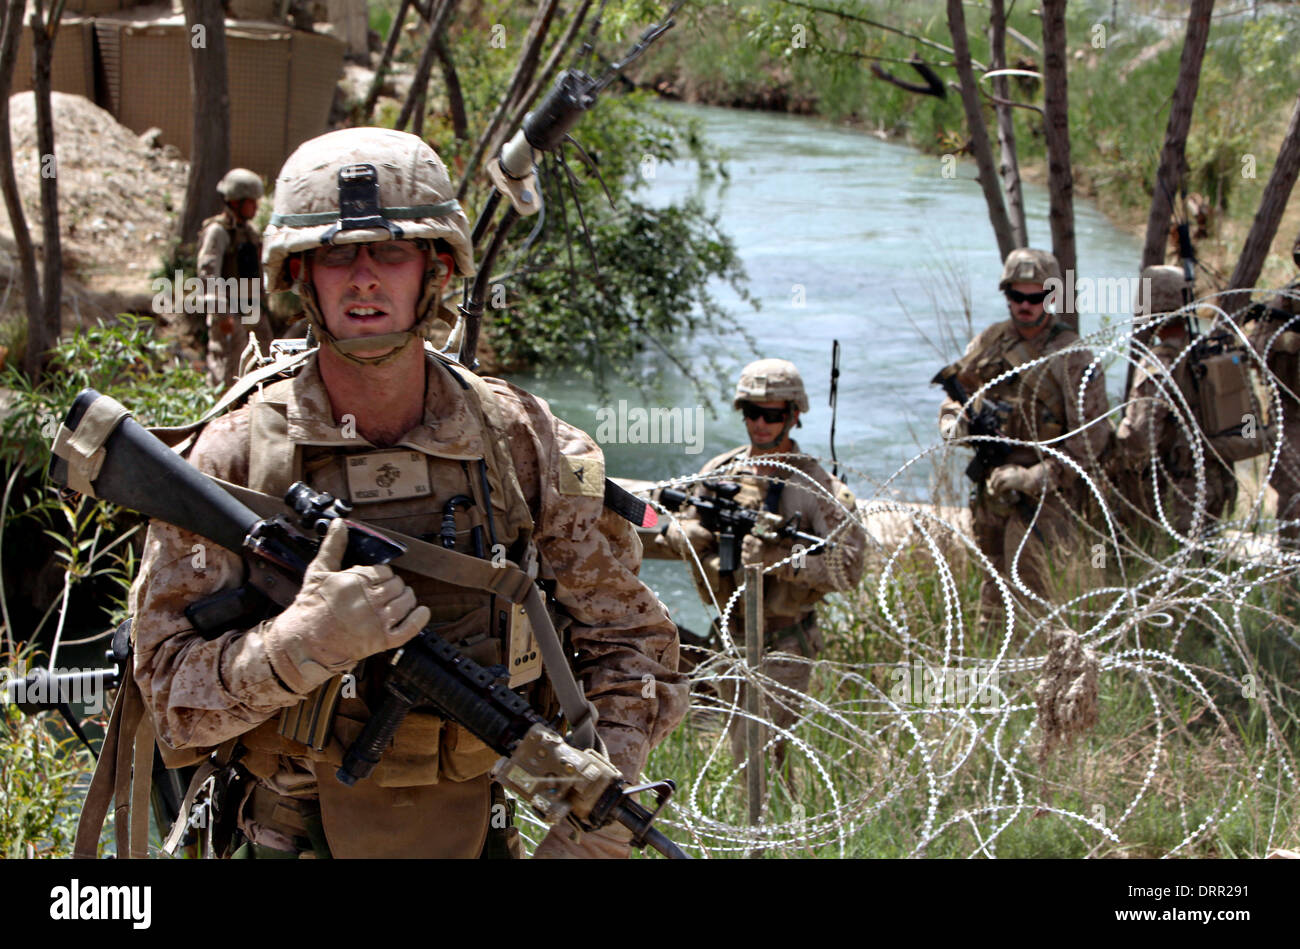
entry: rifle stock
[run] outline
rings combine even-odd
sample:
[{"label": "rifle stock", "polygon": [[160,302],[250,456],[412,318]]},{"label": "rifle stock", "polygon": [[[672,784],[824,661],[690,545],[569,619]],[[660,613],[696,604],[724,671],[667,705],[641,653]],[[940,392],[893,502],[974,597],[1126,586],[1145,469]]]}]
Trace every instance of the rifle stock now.
[{"label": "rifle stock", "polygon": [[[267,597],[283,607],[286,587],[290,602],[331,520],[351,512],[348,504],[315,492],[300,482],[290,488],[285,501],[299,516],[300,529],[283,514],[263,519],[185,461],[130,417],[121,420],[103,442],[103,463],[91,484],[94,496],[184,529],[246,557],[250,562],[250,581],[269,570],[289,580]],[[397,653],[384,686],[383,704],[348,751],[338,779],[350,784],[370,773],[413,704],[434,704],[446,718],[457,721],[499,753],[508,756],[532,726],[546,724],[524,699],[509,689],[498,668],[483,669],[427,627]],[[667,856],[684,859],[687,855],[649,826],[654,815],[625,795],[635,792],[619,780],[606,789],[600,820],[618,820],[633,831],[634,844],[654,846]],[[378,564],[394,559],[406,549],[362,525],[349,521],[349,541],[344,564]],[[88,388],[78,395],[63,425],[74,433],[90,405],[102,397]],[[50,479],[67,487],[69,462],[57,455],[50,464]]]}]

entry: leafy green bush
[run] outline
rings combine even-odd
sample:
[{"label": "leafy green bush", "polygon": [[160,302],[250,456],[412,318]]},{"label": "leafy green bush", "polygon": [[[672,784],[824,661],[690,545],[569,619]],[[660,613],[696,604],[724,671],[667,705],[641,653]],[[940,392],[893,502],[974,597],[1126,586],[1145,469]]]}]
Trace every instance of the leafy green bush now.
[{"label": "leafy green bush", "polygon": [[[51,716],[26,716],[16,705],[0,704],[0,858],[45,857],[70,857],[80,803],[94,760],[63,722]],[[7,667],[4,654],[0,652],[0,668]]]},{"label": "leafy green bush", "polygon": [[9,364],[0,375],[0,386],[13,390],[16,397],[8,415],[0,423],[0,467],[7,472],[18,466],[28,476],[41,470],[48,462],[50,448],[60,423],[79,391],[88,387],[115,398],[129,408],[137,421],[146,426],[177,424],[197,417],[213,403],[215,394],[200,375],[166,344],[153,335],[153,320],[124,313],[118,323],[98,325],[63,339],[55,349],[42,381],[35,388],[17,368]]},{"label": "leafy green bush", "polygon": [[[60,341],[39,384],[34,386],[12,365],[0,373],[0,385],[12,390],[14,399],[0,425],[0,472],[6,483],[5,504],[0,510],[0,527],[4,527],[5,559],[52,556],[64,574],[64,596],[44,606],[43,617],[25,634],[33,639],[61,605],[65,618],[75,585],[92,580],[98,606],[108,599],[105,624],[123,613],[125,594],[135,574],[135,552],[127,542],[143,522],[139,516],[102,501],[82,497],[64,498],[46,481],[44,473],[59,424],[80,390],[89,387],[123,402],[142,425],[173,425],[196,418],[212,404],[215,395],[199,374],[152,333],[152,320],[123,314],[118,323],[93,327]],[[46,551],[30,549],[32,537],[45,538]]]},{"label": "leafy green bush", "polygon": [[[732,244],[697,204],[655,209],[630,201],[620,214],[599,214],[593,225],[593,240],[601,270],[586,279],[575,279],[563,265],[524,275],[520,297],[492,314],[489,334],[496,353],[508,364],[558,364],[592,379],[599,388],[611,378],[626,378],[637,355],[653,345],[689,375],[688,361],[680,356],[682,340],[697,331],[736,325],[707,291],[709,278],[721,275],[743,296],[742,271]],[[586,273],[591,266],[587,248],[575,237],[572,267]]]}]

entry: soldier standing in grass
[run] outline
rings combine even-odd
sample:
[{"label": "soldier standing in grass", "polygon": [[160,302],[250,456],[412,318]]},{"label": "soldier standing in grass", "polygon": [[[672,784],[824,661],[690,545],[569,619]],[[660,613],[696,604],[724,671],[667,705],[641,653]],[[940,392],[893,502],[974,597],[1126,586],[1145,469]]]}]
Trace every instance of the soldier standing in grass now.
[{"label": "soldier standing in grass", "polygon": [[[972,395],[986,385],[982,398],[1006,405],[1000,433],[1008,439],[1031,443],[1012,445],[1006,459],[973,488],[971,504],[975,541],[1015,593],[1019,592],[1012,574],[1033,594],[1050,601],[1051,577],[1065,570],[1077,552],[1077,528],[1073,519],[1085,509],[1088,492],[1076,469],[1040,446],[1047,443],[1086,470],[1097,465],[1109,439],[1108,408],[1103,376],[1089,351],[1077,348],[1078,334],[1058,322],[1054,307],[1047,306],[1052,280],[1058,297],[1062,274],[1053,254],[1022,247],[1008,254],[998,288],[1006,295],[1009,317],[976,335],[954,367],[965,390]],[[945,439],[962,438],[969,433],[967,418],[958,402],[947,398],[940,409],[940,429]],[[985,573],[980,594],[980,617],[986,624],[1000,617],[1003,602],[993,576]]]},{"label": "soldier standing in grass", "polygon": [[[797,515],[801,531],[825,538],[834,534],[830,546],[814,555],[795,551],[795,541],[748,534],[742,542],[742,564],[764,564],[764,608],[765,654],[759,672],[785,687],[770,699],[764,717],[781,729],[797,720],[798,695],[808,693],[812,664],[825,646],[816,619],[815,607],[829,592],[853,590],[860,581],[864,565],[865,532],[855,522],[837,531],[855,511],[855,499],[846,486],[800,450],[790,434],[810,406],[802,379],[794,364],[784,359],[764,359],[747,365],[739,378],[732,407],[741,412],[750,442],[709,460],[699,475],[729,468],[698,487],[698,495],[715,497],[714,484],[733,481],[741,487],[734,500],[744,507],[775,513],[785,522]],[[721,573],[718,538],[701,523],[694,508],[686,505],[664,540],[692,565],[693,577],[706,606],[714,601],[723,609],[743,578],[734,573]],[[743,643],[743,611],[737,602],[731,613],[731,635]],[[732,747],[737,759],[743,756],[743,730],[733,718]],[[701,577],[693,567],[692,549],[699,556],[707,576]],[[767,458],[792,466],[806,478],[763,460]],[[721,682],[719,690],[729,702],[729,683]],[[784,743],[777,743],[777,759],[783,757]]]}]

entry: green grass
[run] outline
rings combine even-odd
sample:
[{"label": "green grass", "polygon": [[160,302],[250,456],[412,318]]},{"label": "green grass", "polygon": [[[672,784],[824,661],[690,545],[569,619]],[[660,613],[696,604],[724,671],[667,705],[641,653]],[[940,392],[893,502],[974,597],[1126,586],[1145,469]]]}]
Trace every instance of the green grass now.
[{"label": "green grass", "polygon": [[[882,698],[890,692],[893,669],[922,655],[934,667],[942,665],[944,609],[933,563],[921,558],[900,561],[900,580],[887,593],[892,624],[876,599],[877,571],[852,601],[830,598],[821,625],[829,646],[813,678],[813,696],[835,711],[811,714],[795,731],[811,748],[811,757],[789,752],[784,783],[775,780],[763,819],[767,857],[1054,857],[1263,856],[1271,847],[1296,847],[1300,826],[1295,781],[1282,771],[1281,758],[1294,764],[1297,741],[1297,679],[1300,651],[1272,631],[1300,613],[1292,588],[1270,585],[1251,593],[1237,633],[1224,638],[1206,612],[1231,620],[1222,598],[1183,612],[1171,598],[1163,606],[1189,623],[1175,644],[1173,631],[1143,626],[1144,647],[1170,653],[1199,679],[1214,706],[1173,665],[1153,657],[1136,669],[1120,667],[1120,653],[1136,646],[1134,632],[1095,647],[1101,659],[1098,725],[1040,761],[1034,692],[1037,671],[1013,671],[1000,677],[1010,711],[977,712],[965,723],[954,705],[905,704],[892,712]],[[741,857],[747,820],[743,772],[736,775],[725,743],[706,770],[703,763],[718,740],[718,729],[683,725],[653,753],[646,775],[679,781],[673,839],[689,844],[695,827],[711,857]],[[969,658],[992,658],[1001,646],[1002,629],[983,631],[969,625],[953,650]],[[978,596],[979,571],[969,560],[955,572],[968,625]],[[1042,656],[1043,636],[1028,637],[1023,617],[1007,655]],[[1245,667],[1238,652],[1249,658],[1273,722],[1261,701],[1242,696]],[[1085,596],[1073,614],[1086,618],[1103,604]],[[1237,570],[1244,581],[1257,571],[1244,565],[1218,561],[1216,570]],[[800,831],[789,824],[799,805],[808,822]],[[1200,572],[1184,585],[1195,593]]]}]

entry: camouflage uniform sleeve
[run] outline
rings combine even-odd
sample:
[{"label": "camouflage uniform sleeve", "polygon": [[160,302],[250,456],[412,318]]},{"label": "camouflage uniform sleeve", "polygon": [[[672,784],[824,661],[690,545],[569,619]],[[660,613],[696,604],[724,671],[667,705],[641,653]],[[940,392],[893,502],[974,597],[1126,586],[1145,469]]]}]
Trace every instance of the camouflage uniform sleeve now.
[{"label": "camouflage uniform sleeve", "polygon": [[[1077,432],[1059,445],[1059,449],[1070,457],[1087,472],[1099,464],[1111,434],[1111,425],[1105,417],[1109,409],[1103,372],[1099,363],[1094,365],[1091,351],[1083,350],[1072,352],[1052,362],[1057,366],[1055,374],[1063,393],[1066,415],[1065,430]],[[1058,458],[1045,458],[1052,473],[1052,483],[1058,489],[1070,484],[1078,478],[1077,472]],[[1079,404],[1079,392],[1083,385],[1085,373],[1088,373],[1088,383],[1084,394],[1082,415]],[[1086,430],[1076,431],[1091,420],[1092,424]]]},{"label": "camouflage uniform sleeve", "polygon": [[[852,589],[860,583],[865,563],[866,534],[855,519],[831,538],[831,545],[820,554],[805,556],[802,567],[796,569],[793,562],[772,572],[777,577],[812,589],[822,594]],[[817,465],[813,465],[812,476],[838,500],[838,504],[807,489],[800,491],[806,500],[800,504],[811,508],[810,525],[804,530],[824,539],[856,513],[856,500],[845,485]],[[848,508],[850,514],[846,515],[843,508]]]},{"label": "camouflage uniform sleeve", "polygon": [[228,249],[229,239],[224,228],[213,222],[206,228],[201,236],[197,257],[196,268],[199,277],[222,277],[222,260]]},{"label": "camouflage uniform sleeve", "polygon": [[[244,733],[301,698],[283,685],[271,669],[259,629],[231,631],[209,642],[196,632],[184,615],[183,609],[200,598],[243,582],[242,559],[203,538],[154,520],[147,533],[139,574],[130,594],[134,644],[134,673],[147,707],[151,710],[159,736],[172,748],[206,748]],[[214,421],[204,429],[189,459],[201,471],[241,484],[246,482],[247,410],[238,411]]]},{"label": "camouflage uniform sleeve", "polygon": [[664,606],[638,578],[642,549],[632,524],[605,508],[603,501],[603,453],[589,436],[552,415],[543,401],[509,385],[494,381],[511,426],[510,446],[523,491],[534,513],[536,542],[544,565],[556,581],[556,598],[574,622],[568,631],[577,656],[575,672],[598,713],[598,731],[612,759],[629,780],[637,778],[650,752],[684,717],[688,703],[688,684],[678,672],[678,636]]},{"label": "camouflage uniform sleeve", "polygon": [[1150,458],[1152,447],[1152,435],[1161,431],[1171,409],[1155,380],[1144,363],[1135,370],[1135,383],[1130,391],[1129,402],[1116,434],[1116,452],[1119,460],[1128,468],[1142,468]]}]

